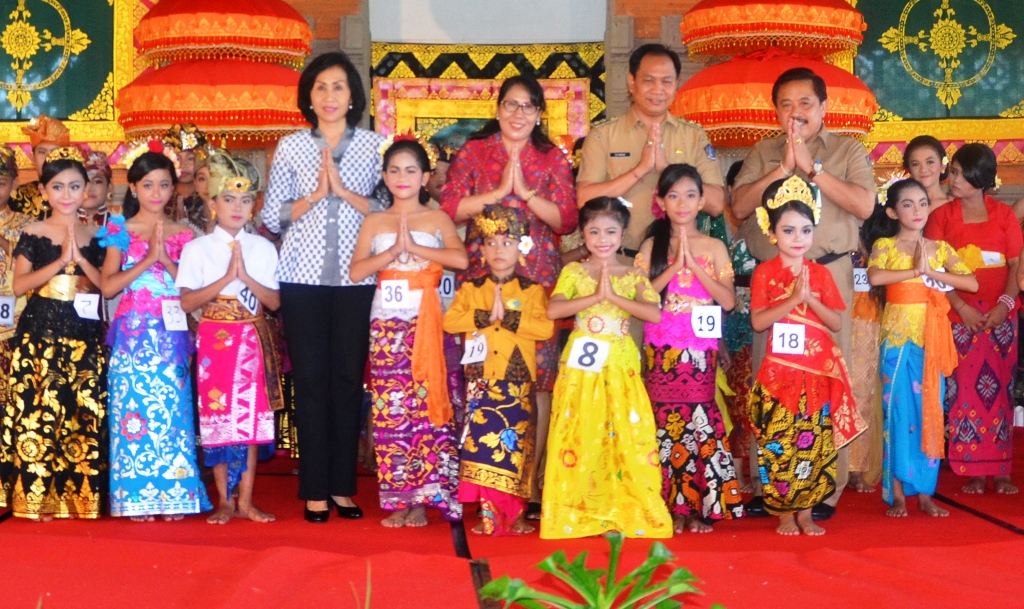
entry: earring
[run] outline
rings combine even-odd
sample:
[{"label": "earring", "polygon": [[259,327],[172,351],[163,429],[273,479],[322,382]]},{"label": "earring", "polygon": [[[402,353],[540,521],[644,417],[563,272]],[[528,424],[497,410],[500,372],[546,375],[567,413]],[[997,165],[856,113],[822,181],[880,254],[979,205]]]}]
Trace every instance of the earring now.
[{"label": "earring", "polygon": [[536,125],[539,126],[541,125],[541,121],[539,120],[537,120]]},{"label": "earring", "polygon": [[216,221],[217,215],[216,210],[211,210],[211,220]]},{"label": "earring", "polygon": [[351,103],[348,108],[350,111],[353,107],[353,106]]},{"label": "earring", "polygon": [[313,105],[311,104],[310,103],[309,109],[312,110],[314,109]]},{"label": "earring", "polygon": [[769,236],[769,243],[772,245],[776,245],[777,243],[777,239],[774,235],[770,235],[772,236]]},{"label": "earring", "polygon": [[483,265],[486,265],[486,257],[482,255],[480,257],[482,266]]}]

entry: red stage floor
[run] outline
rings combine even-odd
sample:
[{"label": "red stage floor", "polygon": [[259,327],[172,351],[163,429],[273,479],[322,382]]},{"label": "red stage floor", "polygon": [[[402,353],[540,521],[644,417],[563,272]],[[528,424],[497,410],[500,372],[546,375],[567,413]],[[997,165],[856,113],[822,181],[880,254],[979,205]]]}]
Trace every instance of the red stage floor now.
[{"label": "red stage floor", "polygon": [[[428,528],[388,530],[377,524],[384,515],[375,506],[375,479],[363,476],[359,501],[368,515],[362,522],[333,519],[325,526],[304,523],[290,462],[280,458],[262,466],[256,489],[261,506],[277,514],[279,522],[263,525],[236,520],[226,526],[210,526],[199,516],[175,523],[138,524],[122,519],[36,523],[13,518],[0,523],[0,545],[5,549],[3,607],[34,609],[42,598],[43,608],[124,609],[188,607],[221,608],[355,608],[352,586],[364,597],[368,562],[371,567],[373,608],[439,607],[476,608],[467,561],[455,557],[449,527],[434,514]],[[913,511],[908,519],[886,519],[879,494],[846,493],[823,538],[783,538],[773,533],[772,519],[747,519],[721,524],[709,535],[683,534],[665,543],[703,582],[704,596],[687,598],[687,606],[706,607],[719,602],[731,609],[773,607],[862,608],[867,602],[876,607],[1020,607],[1024,580],[1024,496],[964,496],[954,475],[947,470],[941,474],[939,494],[963,505],[945,519],[932,519]],[[558,583],[531,567],[560,547],[573,557],[581,549],[603,558],[606,545],[603,540],[543,541],[535,535],[517,538],[485,538],[469,535],[473,558],[488,558],[494,578],[507,574],[545,588],[558,589]],[[650,542],[627,540],[624,570],[643,559]],[[1018,450],[1018,484],[1023,483],[1024,451]],[[1024,434],[1017,430],[1018,447]]]}]

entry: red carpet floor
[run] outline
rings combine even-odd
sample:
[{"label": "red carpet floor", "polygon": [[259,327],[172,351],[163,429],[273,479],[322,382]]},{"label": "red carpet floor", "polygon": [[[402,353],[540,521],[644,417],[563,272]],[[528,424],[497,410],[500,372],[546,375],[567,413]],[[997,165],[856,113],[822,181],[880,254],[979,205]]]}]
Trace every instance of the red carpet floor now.
[{"label": "red carpet floor", "polygon": [[[433,514],[428,528],[388,530],[377,524],[384,515],[375,506],[375,478],[361,477],[359,501],[368,515],[362,522],[333,519],[325,526],[304,523],[289,460],[279,458],[261,466],[256,495],[261,507],[277,514],[278,522],[266,526],[236,520],[226,526],[211,526],[198,516],[174,523],[137,524],[121,519],[37,523],[12,518],[0,523],[0,547],[4,549],[2,608],[56,608],[108,609],[185,608],[356,608],[352,587],[363,598],[370,564],[374,608],[439,607],[476,608],[467,562],[455,557],[449,527]],[[880,494],[844,493],[838,515],[825,525],[829,532],[822,538],[783,538],[773,533],[773,519],[747,519],[719,524],[711,535],[684,534],[666,542],[682,565],[698,575],[704,595],[687,598],[687,607],[773,608],[922,607],[934,608],[976,606],[995,608],[1024,607],[1024,494],[1011,497],[993,495],[967,496],[959,491],[962,482],[946,469],[940,476],[939,493],[967,509],[952,508],[949,519],[932,519],[913,511],[907,519],[886,519]],[[588,549],[595,564],[604,559],[606,546],[603,540],[541,541],[536,535],[514,538],[486,538],[469,535],[473,557],[489,559],[493,577],[508,574],[549,590],[561,590],[559,583],[532,566],[560,547],[571,556]],[[624,570],[642,560],[650,542],[627,540]],[[1018,450],[1016,481],[1024,483],[1024,450]],[[1018,429],[1018,448],[1024,436]]]}]

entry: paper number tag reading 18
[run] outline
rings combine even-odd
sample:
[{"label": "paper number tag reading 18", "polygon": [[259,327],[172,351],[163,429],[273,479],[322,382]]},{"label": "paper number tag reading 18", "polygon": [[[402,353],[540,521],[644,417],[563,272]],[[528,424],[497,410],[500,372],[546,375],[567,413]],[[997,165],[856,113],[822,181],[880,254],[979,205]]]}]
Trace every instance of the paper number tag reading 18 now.
[{"label": "paper number tag reading 18", "polygon": [[868,278],[867,269],[855,268],[853,271],[853,280],[854,278],[853,286],[855,292],[869,292],[871,288]]},{"label": "paper number tag reading 18", "polygon": [[0,326],[10,327],[14,325],[14,316],[16,299],[12,296],[0,296]]},{"label": "paper number tag reading 18", "polygon": [[455,274],[450,271],[445,271],[440,281],[439,287],[437,288],[438,294],[440,298],[453,298],[455,293]]},{"label": "paper number tag reading 18", "polygon": [[610,344],[605,341],[587,337],[579,337],[574,342],[567,363],[569,367],[591,372],[599,372],[604,366],[610,350]]},{"label": "paper number tag reading 18", "polygon": [[466,365],[478,363],[485,361],[487,351],[487,344],[485,336],[479,335],[466,340],[464,348],[464,354],[459,364]]},{"label": "paper number tag reading 18", "polygon": [[247,311],[252,315],[256,315],[258,310],[259,302],[257,297],[248,287],[244,287],[238,294],[238,299]]},{"label": "paper number tag reading 18", "polygon": [[693,306],[691,316],[691,324],[695,336],[699,338],[722,338],[722,310],[720,306],[714,305],[707,306]]},{"label": "paper number tag reading 18", "polygon": [[73,306],[80,317],[85,319],[100,320],[99,311],[100,295],[96,294],[76,294]]},{"label": "paper number tag reading 18", "polygon": [[805,347],[805,326],[802,324],[791,324],[778,322],[773,325],[773,341],[772,352],[779,354],[786,354],[803,355]]},{"label": "paper number tag reading 18", "polygon": [[176,299],[170,300],[162,300],[162,314],[166,331],[187,331],[188,327],[185,313],[182,311],[180,300]]},{"label": "paper number tag reading 18", "polygon": [[382,295],[382,304],[384,309],[399,309],[408,308],[410,297],[408,280],[402,279],[400,280],[382,280],[380,283],[380,288]]}]

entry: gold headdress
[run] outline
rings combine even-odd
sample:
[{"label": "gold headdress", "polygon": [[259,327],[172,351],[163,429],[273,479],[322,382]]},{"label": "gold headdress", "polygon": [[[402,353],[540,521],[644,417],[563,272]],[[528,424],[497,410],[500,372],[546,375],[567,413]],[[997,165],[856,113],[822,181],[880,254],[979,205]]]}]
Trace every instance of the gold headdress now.
[{"label": "gold headdress", "polygon": [[420,144],[426,152],[428,159],[431,172],[436,167],[438,159],[438,153],[436,148],[432,145],[422,136],[410,130],[404,134],[397,135],[393,134],[389,135],[382,143],[379,149],[379,154],[383,157],[386,152],[395,142],[402,141],[414,141]]},{"label": "gold headdress", "polygon": [[164,141],[171,146],[178,152],[193,150],[207,145],[207,140],[203,132],[193,123],[186,123],[184,124],[173,124],[163,137]]},{"label": "gold headdress", "polygon": [[765,205],[759,206],[755,213],[758,224],[764,234],[769,236],[770,230],[770,222],[768,210],[778,208],[790,201],[800,201],[809,207],[813,213],[814,224],[817,225],[820,220],[821,209],[820,203],[807,182],[798,176],[794,175],[785,180],[773,197],[767,201]]},{"label": "gold headdress", "polygon": [[12,148],[5,144],[0,144],[0,175],[6,175],[16,179],[18,171],[15,152]]},{"label": "gold headdress", "polygon": [[85,160],[80,148],[73,146],[64,146],[53,151],[46,156],[46,162],[49,163],[57,160],[66,159],[80,162],[84,165]]},{"label": "gold headdress", "polygon": [[145,153],[150,152],[161,154],[168,158],[173,163],[176,173],[180,173],[180,163],[179,158],[172,147],[161,140],[157,139],[151,139],[149,140],[141,140],[132,145],[122,158],[125,167],[129,169],[139,157]]},{"label": "gold headdress", "polygon": [[884,207],[887,203],[888,192],[891,187],[898,182],[908,179],[912,177],[909,173],[902,169],[896,169],[891,172],[887,178],[878,178],[882,182],[877,189],[877,204]]},{"label": "gold headdress", "polygon": [[243,159],[231,157],[224,151],[214,150],[207,161],[210,173],[209,188],[210,197],[216,197],[225,192],[240,194],[251,194],[260,190],[262,181],[259,172],[254,165]]}]

